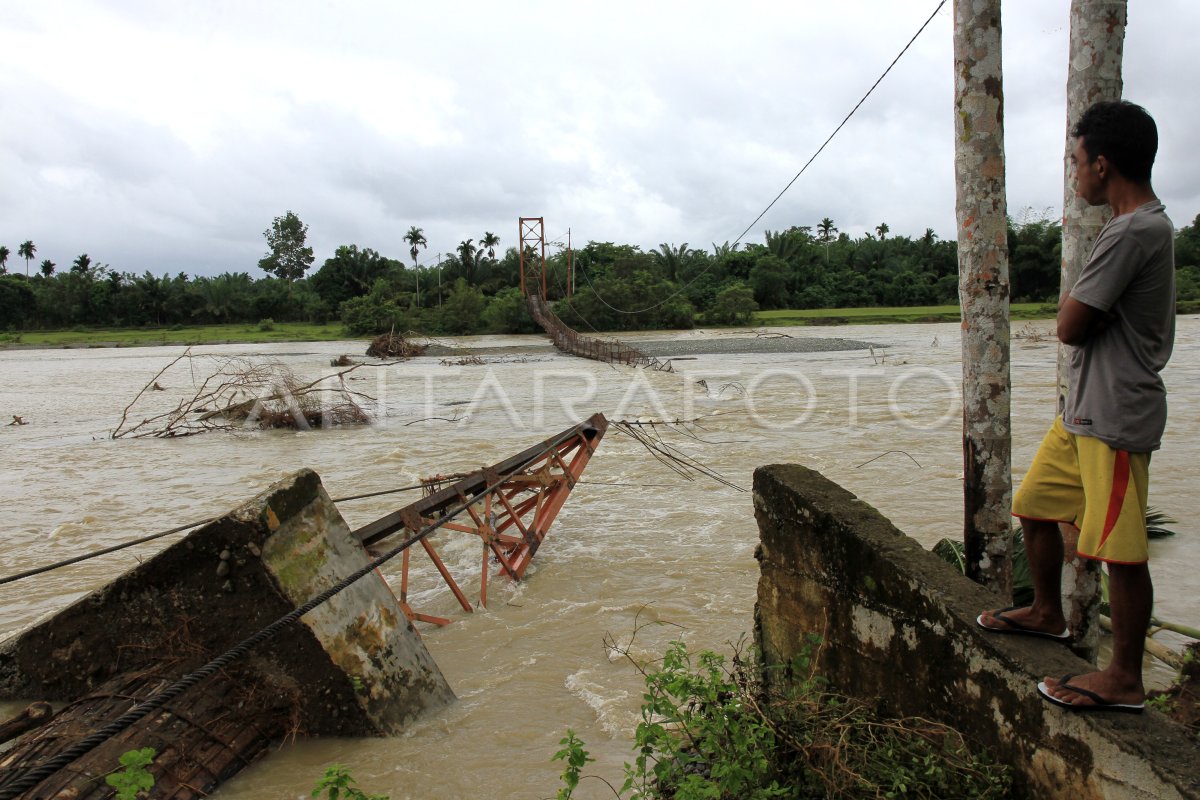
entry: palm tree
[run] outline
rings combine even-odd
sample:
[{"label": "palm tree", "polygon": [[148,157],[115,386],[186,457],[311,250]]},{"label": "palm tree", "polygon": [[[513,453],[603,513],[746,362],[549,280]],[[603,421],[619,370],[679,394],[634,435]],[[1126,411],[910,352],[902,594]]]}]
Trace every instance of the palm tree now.
[{"label": "palm tree", "polygon": [[92,261],[88,255],[85,253],[77,257],[72,264],[71,272],[85,273],[89,272]]},{"label": "palm tree", "polygon": [[890,232],[890,229],[886,222],[881,222],[875,229],[881,241],[885,239],[887,234]]},{"label": "palm tree", "polygon": [[27,240],[20,245],[18,251],[19,256],[25,259],[27,263],[26,275],[28,278],[29,270],[29,263],[35,256],[37,248],[31,240]]},{"label": "palm tree", "polygon": [[417,261],[418,252],[420,247],[427,247],[427,241],[421,227],[411,226],[409,231],[403,237],[406,242],[410,244],[410,255],[414,264],[414,273],[416,276],[416,297],[418,308],[420,304],[419,281],[419,272]]},{"label": "palm tree", "polygon": [[657,264],[662,267],[665,275],[668,279],[673,281],[677,280],[682,264],[692,252],[686,242],[674,249],[670,244],[662,243],[658,249],[650,250]]},{"label": "palm tree", "polygon": [[727,240],[722,245],[717,245],[714,241],[713,246],[714,257],[719,259],[727,256],[734,252],[737,252],[740,245],[740,243],[734,243],[732,244]]},{"label": "palm tree", "polygon": [[43,277],[48,278],[52,276],[57,265],[52,261],[47,259],[41,262],[40,270]]},{"label": "palm tree", "polygon": [[468,239],[460,243],[457,249],[458,257],[464,272],[464,276],[468,284],[473,286],[475,281],[475,273],[484,251],[475,247],[473,243],[473,239]]},{"label": "palm tree", "polygon": [[6,246],[0,245],[0,274],[5,274],[7,271],[6,263],[11,251]]},{"label": "palm tree", "polygon": [[774,232],[766,229],[765,234],[766,245],[769,252],[785,261],[791,260],[801,249],[803,239],[792,230]]},{"label": "palm tree", "polygon": [[500,242],[500,238],[492,232],[486,232],[480,243],[481,249],[486,248],[489,260],[495,262],[495,248]]},{"label": "palm tree", "polygon": [[830,242],[834,239],[834,235],[838,233],[838,229],[831,218],[826,217],[817,225],[818,233],[818,239],[825,244],[826,265],[829,263],[829,248]]},{"label": "palm tree", "polygon": [[834,222],[831,218],[826,217],[817,225],[818,233],[818,237],[820,241],[827,243],[833,239],[835,234],[839,231]]}]

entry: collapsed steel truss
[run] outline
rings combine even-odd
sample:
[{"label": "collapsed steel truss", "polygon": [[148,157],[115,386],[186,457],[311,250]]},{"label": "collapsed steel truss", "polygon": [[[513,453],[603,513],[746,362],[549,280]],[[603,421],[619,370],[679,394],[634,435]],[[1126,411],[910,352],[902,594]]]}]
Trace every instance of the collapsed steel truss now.
[{"label": "collapsed steel truss", "polygon": [[[482,547],[479,603],[486,608],[491,559],[499,563],[499,574],[519,581],[609,426],[603,414],[596,413],[587,420],[494,465],[464,475],[433,480],[435,484],[450,483],[426,496],[354,531],[354,536],[368,547],[403,530],[412,536],[472,497],[486,491],[484,496],[466,508],[467,518],[441,524],[441,528],[479,537]],[[446,626],[451,620],[414,611],[409,602],[408,591],[411,547],[403,552],[399,604],[410,620]],[[474,611],[471,603],[427,536],[420,543],[464,611]]]}]

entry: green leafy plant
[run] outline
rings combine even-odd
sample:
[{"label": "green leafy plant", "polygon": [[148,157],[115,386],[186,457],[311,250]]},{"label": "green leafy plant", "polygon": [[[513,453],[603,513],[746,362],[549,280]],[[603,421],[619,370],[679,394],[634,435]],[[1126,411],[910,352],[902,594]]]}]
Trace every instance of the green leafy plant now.
[{"label": "green leafy plant", "polygon": [[[693,658],[682,642],[672,642],[658,667],[643,668],[609,638],[605,646],[624,654],[642,673],[645,680],[641,721],[636,729],[636,759],[625,765],[625,783],[613,795],[630,800],[729,800],[814,797],[865,798],[894,797],[947,798],[1001,798],[1007,796],[1011,780],[1008,770],[973,753],[959,733],[943,725],[918,718],[886,719],[874,715],[865,705],[831,691],[825,678],[814,670],[821,637],[810,636],[799,656],[784,669],[773,671],[768,690],[762,666],[738,645],[731,661],[706,650]],[[589,759],[575,732],[569,731],[554,759],[567,761],[557,799],[566,800],[582,778],[580,771]]]},{"label": "green leafy plant", "polygon": [[581,780],[581,770],[585,764],[594,760],[583,747],[583,742],[578,738],[573,730],[567,729],[567,735],[558,743],[564,747],[554,754],[551,760],[561,760],[567,763],[560,777],[564,785],[557,791],[556,800],[570,800],[573,792]]},{"label": "green leafy plant", "polygon": [[1165,714],[1171,714],[1174,709],[1175,702],[1173,697],[1166,693],[1147,696],[1145,703],[1148,707],[1153,708]]},{"label": "green leafy plant", "polygon": [[140,793],[147,792],[155,786],[155,779],[147,769],[157,754],[155,748],[147,747],[126,752],[118,759],[122,768],[109,774],[105,778],[106,785],[115,788],[117,800],[137,800]]},{"label": "green leafy plant", "polygon": [[354,786],[357,782],[352,776],[348,768],[344,765],[335,763],[326,768],[324,775],[318,781],[310,796],[315,798],[322,797],[326,800],[388,800],[387,795],[373,794],[368,795]]},{"label": "green leafy plant", "polygon": [[621,792],[632,791],[632,799],[666,796],[687,800],[703,798],[743,798],[754,800],[787,796],[790,792],[774,779],[775,770],[770,756],[776,746],[774,731],[755,714],[750,713],[734,673],[727,668],[724,657],[707,650],[698,655],[695,664],[683,641],[672,641],[658,669],[643,672],[647,692],[643,693],[642,719],[634,735],[638,753],[633,765],[626,765],[626,779]]}]

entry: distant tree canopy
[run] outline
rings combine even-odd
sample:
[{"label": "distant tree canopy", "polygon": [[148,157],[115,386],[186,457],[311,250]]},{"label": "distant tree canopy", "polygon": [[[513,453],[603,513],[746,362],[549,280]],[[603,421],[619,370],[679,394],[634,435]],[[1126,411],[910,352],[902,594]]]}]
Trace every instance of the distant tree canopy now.
[{"label": "distant tree canopy", "polygon": [[275,218],[271,227],[264,232],[270,252],[259,261],[259,267],[272,275],[290,282],[300,279],[312,264],[314,260],[313,248],[305,246],[308,228],[295,213],[289,210],[283,216]]},{"label": "distant tree canopy", "polygon": [[[494,233],[463,241],[429,267],[355,244],[342,245],[307,279],[302,276],[314,259],[305,241],[308,228],[290,211],[265,232],[272,252],[259,263],[272,266],[269,276],[255,280],[245,272],[229,272],[212,277],[123,273],[82,253],[60,271],[49,258],[35,275],[0,274],[0,329],[15,330],[80,326],[150,326],[274,321],[339,321],[354,335],[398,330],[431,333],[531,332],[537,330],[519,290],[519,251],[512,246],[500,255]],[[572,254],[575,292],[567,298],[569,256],[564,250],[547,257],[546,291],[559,316],[582,332],[749,323],[755,310],[957,304],[958,294],[956,242],[939,240],[931,229],[916,238],[894,233],[883,223],[857,240],[838,230],[835,221],[826,217],[817,224],[767,232],[763,241],[735,246],[728,242],[704,250],[666,242],[646,252],[636,245],[592,241]],[[1057,220],[1036,217],[1010,222],[1008,231],[1012,301],[1056,303],[1059,287],[1061,227]],[[1177,233],[1176,246],[1178,300],[1200,303],[1200,215]],[[416,226],[404,238],[410,260],[426,237]],[[37,250],[29,240],[15,254],[32,258]]]}]

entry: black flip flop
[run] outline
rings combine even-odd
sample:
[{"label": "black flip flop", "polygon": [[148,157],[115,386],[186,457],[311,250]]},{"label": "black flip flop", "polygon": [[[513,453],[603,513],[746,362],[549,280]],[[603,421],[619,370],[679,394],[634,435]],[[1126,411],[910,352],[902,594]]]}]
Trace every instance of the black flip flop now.
[{"label": "black flip flop", "polygon": [[1069,674],[1060,679],[1058,686],[1088,698],[1094,704],[1075,704],[1063,701],[1053,696],[1050,692],[1044,681],[1037,683],[1037,689],[1042,698],[1054,705],[1075,712],[1084,712],[1107,711],[1136,714],[1141,714],[1144,709],[1144,703],[1134,704],[1117,703],[1109,700],[1089,690],[1077,687],[1068,682],[1077,675]]},{"label": "black flip flop", "polygon": [[1061,633],[1057,634],[1036,630],[1005,616],[1005,612],[1009,612],[1021,608],[1018,606],[1011,606],[992,613],[991,617],[1007,626],[1006,628],[994,628],[984,624],[983,614],[979,615],[976,620],[977,626],[986,632],[1007,635],[1023,635],[1063,642],[1070,641],[1071,633],[1069,627],[1065,628]]}]

